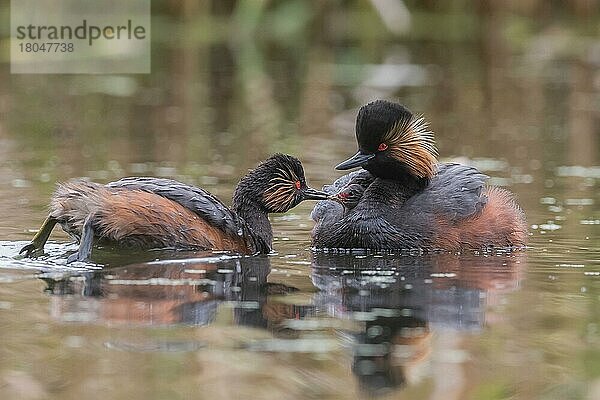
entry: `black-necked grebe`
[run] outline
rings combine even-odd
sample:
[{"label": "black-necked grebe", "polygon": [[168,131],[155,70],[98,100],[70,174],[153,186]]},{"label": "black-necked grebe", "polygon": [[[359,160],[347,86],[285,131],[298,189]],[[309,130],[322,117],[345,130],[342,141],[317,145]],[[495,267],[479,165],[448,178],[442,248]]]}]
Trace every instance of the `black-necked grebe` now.
[{"label": "black-necked grebe", "polygon": [[330,200],[318,203],[311,215],[316,223],[313,233],[313,245],[318,248],[362,248],[380,250],[403,249],[439,249],[453,251],[494,247],[520,247],[526,243],[527,231],[524,215],[511,193],[503,189],[485,186],[486,176],[473,167],[451,163],[438,163],[434,137],[423,118],[415,116],[402,105],[382,100],[377,100],[362,107],[357,115],[356,134],[359,150],[354,156],[338,165],[336,169],[344,170],[361,166],[366,170],[361,172],[361,182],[352,181],[353,172],[323,190],[333,194],[347,190],[348,185],[360,184],[365,189],[359,202],[350,210],[345,210]]},{"label": "black-necked grebe", "polygon": [[289,155],[277,154],[263,162],[241,179],[233,194],[233,211],[205,190],[167,179],[139,177],[126,178],[105,185],[79,180],[59,185],[51,199],[49,215],[32,242],[20,251],[28,256],[42,250],[55,224],[59,223],[65,232],[78,240],[80,244],[78,251],[69,257],[68,262],[88,260],[94,242],[104,242],[137,249],[160,248],[183,248],[232,251],[245,254],[266,253],[271,251],[272,231],[267,214],[285,212],[305,200],[321,200],[327,198],[327,194],[308,187],[305,180],[303,168],[299,160]]}]

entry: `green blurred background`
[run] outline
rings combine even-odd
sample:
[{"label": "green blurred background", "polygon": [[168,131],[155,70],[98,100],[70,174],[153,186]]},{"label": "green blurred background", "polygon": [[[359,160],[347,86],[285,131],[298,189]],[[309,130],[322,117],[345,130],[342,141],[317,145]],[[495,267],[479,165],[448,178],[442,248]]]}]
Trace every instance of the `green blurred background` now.
[{"label": "green blurred background", "polygon": [[[152,1],[152,75],[9,75],[7,25],[3,23],[0,59],[0,139],[3,145],[2,164],[17,180],[32,181],[48,193],[56,180],[85,175],[102,181],[128,174],[183,176],[202,185],[233,184],[241,173],[276,150],[296,154],[306,162],[309,177],[321,184],[336,176],[331,167],[354,150],[353,123],[356,107],[375,98],[395,99],[427,117],[436,133],[441,157],[493,158],[506,162],[489,166],[498,169],[514,167],[519,175],[539,175],[530,190],[544,191],[545,171],[561,165],[593,165],[598,164],[600,32],[599,2],[582,0],[562,1],[528,0],[522,1],[276,1]],[[3,21],[8,21],[9,3],[4,0],[0,15]]]}]

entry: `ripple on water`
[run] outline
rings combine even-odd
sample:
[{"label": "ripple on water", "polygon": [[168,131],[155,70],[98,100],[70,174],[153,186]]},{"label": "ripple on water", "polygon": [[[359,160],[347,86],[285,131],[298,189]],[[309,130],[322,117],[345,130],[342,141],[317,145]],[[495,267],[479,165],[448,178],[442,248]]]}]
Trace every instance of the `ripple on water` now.
[{"label": "ripple on water", "polygon": [[0,241],[0,270],[41,271],[70,271],[74,272],[79,271],[87,271],[101,268],[100,266],[90,263],[81,263],[79,262],[66,265],[67,253],[73,251],[77,248],[75,244],[61,244],[48,242],[45,247],[45,255],[34,258],[25,258],[18,253],[22,247],[29,243],[24,241]]}]

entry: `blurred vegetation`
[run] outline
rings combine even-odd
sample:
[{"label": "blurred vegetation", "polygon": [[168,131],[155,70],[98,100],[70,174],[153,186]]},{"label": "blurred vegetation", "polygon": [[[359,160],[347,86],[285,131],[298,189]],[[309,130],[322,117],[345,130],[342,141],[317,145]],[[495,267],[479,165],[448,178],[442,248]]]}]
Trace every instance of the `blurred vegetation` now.
[{"label": "blurred vegetation", "polygon": [[[137,161],[212,162],[232,143],[247,141],[249,153],[226,157],[225,163],[250,165],[271,151],[300,149],[302,141],[298,134],[309,132],[323,133],[331,128],[327,125],[333,115],[377,96],[400,98],[415,110],[423,111],[445,130],[439,138],[442,147],[466,133],[471,138],[491,129],[492,136],[552,136],[554,127],[564,125],[568,106],[561,98],[548,106],[546,93],[561,85],[577,85],[590,92],[590,113],[598,106],[597,84],[593,84],[598,61],[599,3],[583,0],[562,2],[534,1],[417,1],[395,2],[347,1],[256,1],[252,0],[186,1],[153,1],[152,6],[153,74],[146,76],[111,77],[107,76],[9,76],[7,24],[1,25],[3,70],[6,79],[0,89],[8,100],[3,114],[10,117],[9,133],[28,148],[54,152],[64,146],[61,137],[77,143],[85,162],[98,169],[113,157],[118,161],[137,153]],[[498,114],[549,109],[555,106],[557,113],[547,118],[532,114],[526,131],[500,128],[501,135],[493,132],[505,117]],[[371,65],[417,66],[402,79],[400,70],[372,70]],[[111,145],[119,137],[136,150],[120,154]],[[450,154],[474,154],[464,139],[462,149],[450,149]],[[3,2],[0,15],[8,19],[8,2]],[[457,117],[469,115],[467,123],[458,123]],[[376,80],[379,86],[369,88],[369,81]]]}]

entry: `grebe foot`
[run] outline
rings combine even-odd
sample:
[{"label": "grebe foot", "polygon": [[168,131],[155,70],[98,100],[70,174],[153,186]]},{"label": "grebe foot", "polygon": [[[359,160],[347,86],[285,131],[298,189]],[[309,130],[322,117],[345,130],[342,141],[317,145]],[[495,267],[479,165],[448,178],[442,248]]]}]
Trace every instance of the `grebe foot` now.
[{"label": "grebe foot", "polygon": [[41,246],[33,241],[28,244],[22,248],[20,249],[19,254],[21,254],[25,253],[23,257],[29,258],[43,254],[43,246],[39,247]]},{"label": "grebe foot", "polygon": [[48,239],[50,234],[57,222],[55,218],[48,216],[42,225],[39,230],[30,243],[22,248],[19,252],[19,254],[25,253],[25,257],[29,257],[36,256],[43,254],[43,249],[45,244]]},{"label": "grebe foot", "polygon": [[94,236],[92,225],[92,217],[90,214],[86,219],[82,228],[82,233],[78,250],[67,258],[67,264],[77,261],[84,262],[89,260],[91,255]]}]

